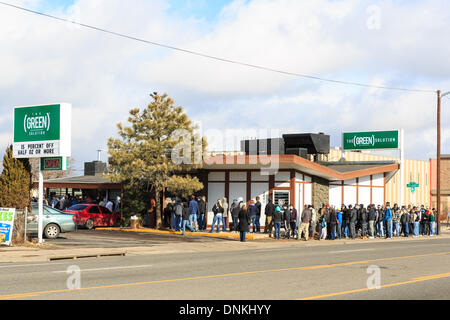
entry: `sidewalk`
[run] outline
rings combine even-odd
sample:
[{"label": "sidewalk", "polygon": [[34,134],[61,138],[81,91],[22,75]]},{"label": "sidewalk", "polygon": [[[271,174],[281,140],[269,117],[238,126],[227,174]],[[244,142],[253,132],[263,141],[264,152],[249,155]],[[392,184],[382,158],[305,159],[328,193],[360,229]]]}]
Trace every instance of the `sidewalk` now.
[{"label": "sidewalk", "polygon": [[[371,243],[417,241],[439,239],[450,239],[450,230],[442,230],[440,236],[428,237],[408,238],[378,239],[332,240],[325,240],[321,241],[315,240],[306,241],[290,240],[275,240],[269,237],[265,234],[255,234],[256,240],[243,243],[237,240],[233,241],[223,241],[196,243],[194,247],[190,242],[176,243],[165,243],[152,246],[130,247],[121,249],[99,248],[89,248],[63,247],[52,245],[47,245],[31,247],[24,246],[8,247],[0,246],[0,263],[46,262],[55,260],[66,259],[75,259],[110,256],[168,254],[210,252],[215,251],[242,251],[260,249],[275,249],[280,248],[328,246],[338,246],[356,244]],[[123,229],[124,232],[171,232],[166,231],[147,229]],[[223,238],[228,238],[228,234],[215,234],[206,233],[207,236],[219,236]],[[201,233],[191,233],[190,234],[198,235]],[[230,234],[234,238],[237,234]]]}]

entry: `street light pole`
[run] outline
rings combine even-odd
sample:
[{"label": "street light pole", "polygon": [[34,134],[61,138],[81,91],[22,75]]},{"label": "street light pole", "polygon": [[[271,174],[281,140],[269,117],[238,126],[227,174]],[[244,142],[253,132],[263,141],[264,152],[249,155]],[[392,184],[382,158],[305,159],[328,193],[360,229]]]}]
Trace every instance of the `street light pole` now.
[{"label": "street light pole", "polygon": [[441,104],[441,98],[446,96],[450,94],[450,91],[447,92],[442,94],[440,90],[438,90],[437,93],[438,100],[437,103],[437,220],[437,233],[439,236],[440,232],[440,209],[441,205],[440,196],[440,170],[441,150],[441,130],[440,126]]}]

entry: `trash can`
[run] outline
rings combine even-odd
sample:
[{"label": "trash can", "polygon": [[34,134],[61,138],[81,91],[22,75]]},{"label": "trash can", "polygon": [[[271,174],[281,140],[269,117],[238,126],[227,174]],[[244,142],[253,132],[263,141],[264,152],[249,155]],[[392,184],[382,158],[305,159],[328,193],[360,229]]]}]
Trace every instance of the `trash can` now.
[{"label": "trash can", "polygon": [[131,228],[134,229],[138,229],[139,225],[139,220],[137,216],[132,216],[131,219]]}]

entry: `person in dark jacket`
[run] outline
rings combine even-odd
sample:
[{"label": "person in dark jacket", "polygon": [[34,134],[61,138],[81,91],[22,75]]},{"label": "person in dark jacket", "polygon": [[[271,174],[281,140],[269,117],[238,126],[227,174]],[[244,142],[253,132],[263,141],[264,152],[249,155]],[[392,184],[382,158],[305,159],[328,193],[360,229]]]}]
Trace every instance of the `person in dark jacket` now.
[{"label": "person in dark jacket", "polygon": [[384,227],[384,209],[381,207],[383,206],[378,205],[377,210],[378,217],[377,226],[377,236],[383,238],[385,234]]},{"label": "person in dark jacket", "polygon": [[281,224],[283,220],[283,215],[282,208],[279,206],[277,206],[273,215],[274,227],[274,239],[279,240],[280,238],[280,234]]},{"label": "person in dark jacket", "polygon": [[333,240],[335,239],[336,235],[337,216],[334,206],[330,211],[329,225],[330,227],[330,239]]},{"label": "person in dark jacket", "polygon": [[350,207],[351,211],[350,216],[350,235],[351,239],[355,239],[356,237],[356,224],[358,216],[358,207],[356,204],[355,208],[351,208],[351,205]]},{"label": "person in dark jacket", "polygon": [[350,205],[348,209],[345,205],[342,205],[343,209],[343,233],[346,239],[349,235],[350,219],[351,211],[351,207]]},{"label": "person in dark jacket", "polygon": [[199,229],[202,230],[206,230],[206,210],[207,212],[206,205],[206,197],[204,196],[202,197],[198,197],[198,205],[200,213],[199,218]]},{"label": "person in dark jacket", "polygon": [[[253,233],[257,232],[256,231],[256,226],[257,212],[258,210],[255,204],[255,201],[251,199],[250,204],[247,209],[251,222],[253,229]],[[249,225],[248,232],[250,232],[250,227]]]},{"label": "person in dark jacket", "polygon": [[262,206],[260,201],[260,197],[258,196],[257,195],[256,200],[255,207],[257,208],[257,212],[255,221],[256,227],[256,232],[259,233],[260,233],[260,228],[261,230],[260,224],[261,214]]},{"label": "person in dark jacket", "polygon": [[247,206],[245,205],[240,209],[238,217],[239,222],[240,240],[241,242],[245,242],[246,240],[246,234],[249,228],[250,222],[251,222],[250,217],[247,210]]},{"label": "person in dark jacket", "polygon": [[284,223],[285,234],[285,238],[288,239],[290,238],[290,222],[291,212],[290,208],[286,205],[283,206],[284,212]]},{"label": "person in dark jacket", "polygon": [[269,199],[267,204],[265,208],[266,221],[265,224],[264,233],[269,233],[269,237],[270,236],[272,235],[273,223],[273,215],[275,211],[275,206],[272,201],[273,200]]},{"label": "person in dark jacket", "polygon": [[408,212],[405,207],[402,207],[401,212],[402,212],[400,220],[402,224],[402,230],[405,237],[409,237],[409,225],[410,217]]},{"label": "person in dark jacket", "polygon": [[234,232],[237,232],[238,230],[239,217],[239,213],[241,209],[240,204],[238,201],[239,200],[234,200],[232,205],[231,206],[230,210],[233,223],[233,228]]},{"label": "person in dark jacket", "polygon": [[182,223],[183,227],[182,231],[182,235],[186,235],[185,234],[186,225],[190,230],[192,232],[194,232],[194,229],[192,228],[189,219],[190,221],[190,213],[189,206],[187,202],[184,202],[183,205],[183,210],[182,219],[183,219]]},{"label": "person in dark jacket", "polygon": [[370,239],[374,239],[375,233],[375,225],[377,216],[375,207],[372,203],[369,207],[369,213],[368,217],[369,223],[369,235]]},{"label": "person in dark jacket", "polygon": [[367,231],[368,217],[368,213],[366,209],[363,204],[360,204],[360,220],[361,232],[361,236],[363,239],[367,238]]},{"label": "person in dark jacket", "polygon": [[292,237],[295,238],[297,237],[297,211],[292,204],[289,206],[290,214],[290,228],[292,233]]}]

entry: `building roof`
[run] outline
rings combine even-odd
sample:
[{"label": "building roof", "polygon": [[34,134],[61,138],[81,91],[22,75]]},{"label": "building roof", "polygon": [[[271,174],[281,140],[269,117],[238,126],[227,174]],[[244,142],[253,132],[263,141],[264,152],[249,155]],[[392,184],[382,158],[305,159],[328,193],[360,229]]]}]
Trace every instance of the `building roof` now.
[{"label": "building roof", "polygon": [[372,162],[320,163],[316,163],[295,155],[275,155],[273,156],[218,156],[205,159],[203,169],[210,170],[240,170],[265,169],[271,171],[278,169],[294,169],[307,174],[320,177],[330,181],[338,181],[352,179],[360,177],[383,173],[392,172],[399,170],[399,164],[396,162]]},{"label": "building roof", "polygon": [[375,162],[371,161],[373,162],[339,162],[319,163],[322,165],[337,171],[341,173],[345,173],[360,170],[375,168],[377,168],[384,165],[389,165],[397,163],[393,161]]},{"label": "building roof", "polygon": [[[116,183],[110,182],[108,178],[102,175],[84,175],[86,176],[68,177],[45,180],[44,185],[45,188],[65,188],[88,189],[121,189],[121,183]],[[34,182],[35,186],[37,186],[37,182]]]}]

